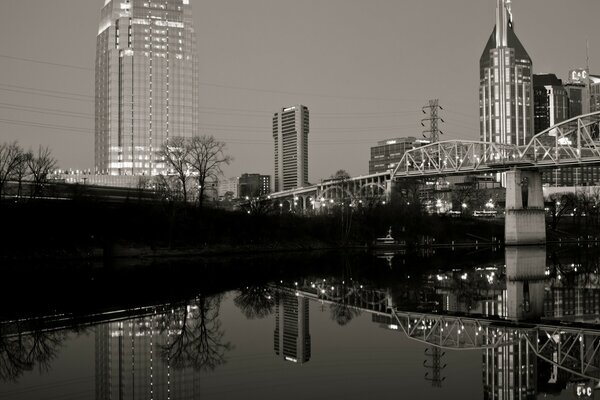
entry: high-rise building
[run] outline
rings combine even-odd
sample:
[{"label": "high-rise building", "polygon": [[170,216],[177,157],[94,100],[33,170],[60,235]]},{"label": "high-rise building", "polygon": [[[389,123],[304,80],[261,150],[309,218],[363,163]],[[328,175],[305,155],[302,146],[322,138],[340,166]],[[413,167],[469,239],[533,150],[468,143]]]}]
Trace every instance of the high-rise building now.
[{"label": "high-rise building", "polygon": [[418,140],[414,137],[404,137],[400,138],[390,139],[377,142],[377,146],[371,147],[371,157],[369,163],[369,174],[385,172],[396,167],[398,162],[401,160],[405,152],[428,142],[429,141]]},{"label": "high-rise building", "polygon": [[[579,68],[570,71],[566,85],[564,87],[569,103],[569,118],[573,118],[596,111],[600,111],[600,76],[590,75],[587,69]],[[600,166],[594,165],[586,165],[582,166],[562,167],[542,172],[542,179],[543,184],[554,186],[587,186],[600,184]],[[592,127],[592,136],[599,134]],[[558,119],[555,123],[561,122]]]},{"label": "high-rise building", "polygon": [[263,196],[270,193],[270,185],[271,177],[268,175],[253,174],[243,173],[239,178],[238,188],[239,198]]},{"label": "high-rise building", "polygon": [[589,92],[590,84],[588,69],[574,69],[569,72],[569,77],[565,85],[565,89],[569,98],[569,119],[580,115],[588,114],[590,111],[590,96]]},{"label": "high-rise building", "polygon": [[274,114],[273,121],[274,154],[275,166],[275,192],[279,191],[291,189],[308,185],[308,145],[309,123],[309,111],[307,107],[302,105],[296,105],[291,107],[283,108],[278,112]]},{"label": "high-rise building", "polygon": [[157,153],[169,137],[178,136],[190,137],[197,128],[198,120],[197,106],[198,98],[197,76],[198,72],[198,58],[196,52],[196,43],[190,0],[162,0],[158,2],[139,0],[106,0],[102,10],[96,50],[95,83],[95,173],[114,175],[157,175],[167,168]]},{"label": "high-rise building", "polygon": [[534,133],[536,134],[552,126],[569,118],[569,98],[561,80],[554,74],[535,74],[533,77],[534,103]]},{"label": "high-rise building", "polygon": [[176,342],[176,336],[182,328],[178,321],[170,321],[163,315],[156,315],[133,320],[106,323],[95,328],[95,350],[96,400],[126,399],[136,400],[156,398],[190,400],[197,398],[200,388],[200,375],[190,366],[180,366],[184,363],[166,356],[168,348]]},{"label": "high-rise building", "polygon": [[518,145],[526,144],[533,135],[533,101],[532,78],[532,62],[527,52],[515,34],[510,0],[497,0],[496,19],[496,25],[487,43],[480,59],[480,136],[482,141]]},{"label": "high-rise building", "polygon": [[275,354],[281,357],[286,361],[297,363],[304,363],[309,361],[311,356],[311,339],[309,331],[309,299],[303,296],[297,296],[286,293],[278,293],[276,298],[275,319],[274,344]]}]

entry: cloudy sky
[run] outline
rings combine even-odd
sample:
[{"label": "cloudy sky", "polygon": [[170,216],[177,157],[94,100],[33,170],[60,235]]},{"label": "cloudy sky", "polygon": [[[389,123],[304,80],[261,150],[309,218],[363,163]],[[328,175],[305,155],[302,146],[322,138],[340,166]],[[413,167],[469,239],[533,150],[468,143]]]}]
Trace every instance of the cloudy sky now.
[{"label": "cloudy sky", "polygon": [[[421,135],[421,108],[431,98],[439,98],[445,123],[442,127],[445,139],[478,137],[478,110],[479,58],[494,25],[496,0],[192,0],[201,66],[201,103],[202,133],[211,133],[225,142],[235,160],[225,172],[228,177],[245,172],[273,173],[271,116],[279,107],[302,103],[310,108],[309,176],[313,183],[343,167],[354,176],[368,173],[369,147],[381,139]],[[24,147],[50,146],[63,168],[93,168],[93,109],[95,40],[102,0],[2,0],[0,31],[0,141],[18,140]],[[533,60],[534,73],[552,72],[565,79],[569,69],[586,65],[586,39],[590,39],[590,71],[600,74],[600,0],[513,0],[514,28]]]}]

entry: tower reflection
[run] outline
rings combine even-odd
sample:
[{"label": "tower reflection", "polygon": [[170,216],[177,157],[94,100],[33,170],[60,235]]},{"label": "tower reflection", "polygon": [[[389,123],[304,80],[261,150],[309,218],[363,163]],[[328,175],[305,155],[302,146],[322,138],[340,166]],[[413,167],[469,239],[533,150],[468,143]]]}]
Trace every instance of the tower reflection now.
[{"label": "tower reflection", "polygon": [[274,348],[275,354],[281,357],[286,361],[302,364],[308,362],[311,356],[311,339],[309,331],[309,301],[307,297],[284,292],[277,292],[276,297],[274,341]]}]

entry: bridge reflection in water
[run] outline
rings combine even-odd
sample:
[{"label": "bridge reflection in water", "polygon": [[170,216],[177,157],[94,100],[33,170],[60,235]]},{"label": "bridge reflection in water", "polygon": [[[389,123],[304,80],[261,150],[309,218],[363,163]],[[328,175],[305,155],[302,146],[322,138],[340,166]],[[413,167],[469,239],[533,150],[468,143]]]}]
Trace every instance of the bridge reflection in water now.
[{"label": "bridge reflection in water", "polygon": [[[534,398],[539,391],[550,393],[570,385],[583,385],[600,399],[600,326],[595,324],[600,302],[590,302],[583,299],[598,299],[599,286],[590,285],[589,279],[568,288],[561,284],[561,275],[550,277],[550,271],[546,265],[546,250],[542,247],[518,247],[505,249],[506,266],[482,267],[470,272],[457,271],[433,276],[431,280],[438,300],[427,311],[406,311],[401,303],[395,302],[395,294],[389,289],[372,289],[350,280],[318,279],[296,282],[292,285],[275,285],[270,288],[281,295],[311,300],[335,308],[343,307],[372,314],[372,320],[384,328],[396,331],[415,341],[426,345],[424,365],[427,371],[424,377],[435,386],[442,386],[445,364],[443,358],[447,351],[481,351],[483,363],[482,379],[486,399],[517,399]],[[464,301],[470,295],[464,292],[466,287],[472,288],[478,279],[486,284],[478,285],[476,301]]]}]

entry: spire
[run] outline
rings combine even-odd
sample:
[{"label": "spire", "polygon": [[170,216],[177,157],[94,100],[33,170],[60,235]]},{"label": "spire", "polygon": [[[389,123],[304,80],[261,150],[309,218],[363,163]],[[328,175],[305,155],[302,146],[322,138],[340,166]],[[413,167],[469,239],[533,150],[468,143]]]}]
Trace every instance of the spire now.
[{"label": "spire", "polygon": [[508,44],[508,32],[509,28],[512,28],[512,19],[511,0],[497,0],[496,19],[496,47],[506,47]]}]

